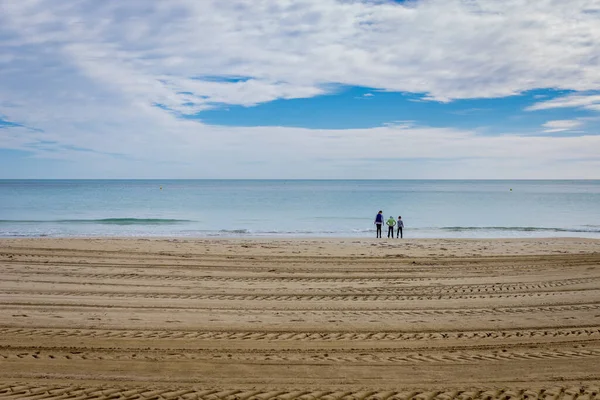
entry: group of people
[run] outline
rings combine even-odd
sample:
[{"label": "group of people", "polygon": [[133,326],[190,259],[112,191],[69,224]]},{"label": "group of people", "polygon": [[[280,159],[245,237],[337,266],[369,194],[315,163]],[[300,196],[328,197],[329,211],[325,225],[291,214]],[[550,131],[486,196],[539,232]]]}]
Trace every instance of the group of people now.
[{"label": "group of people", "polygon": [[[396,237],[399,238],[403,238],[403,231],[404,225],[401,216],[398,216],[397,222],[391,215],[388,220],[385,222],[388,227],[388,238],[394,238],[394,226],[397,226],[397,230]],[[382,232],[382,226],[384,223],[383,211],[379,211],[376,216],[374,224],[376,225],[376,230],[377,238],[381,238]]]}]

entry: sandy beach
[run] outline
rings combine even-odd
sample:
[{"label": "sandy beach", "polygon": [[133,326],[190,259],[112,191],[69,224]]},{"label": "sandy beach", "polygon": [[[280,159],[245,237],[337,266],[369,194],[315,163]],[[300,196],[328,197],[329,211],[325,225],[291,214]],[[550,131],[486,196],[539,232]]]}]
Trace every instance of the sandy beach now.
[{"label": "sandy beach", "polygon": [[600,239],[496,239],[490,240],[402,239],[57,239],[0,239],[0,398],[72,399],[220,399],[417,399],[600,398]]}]

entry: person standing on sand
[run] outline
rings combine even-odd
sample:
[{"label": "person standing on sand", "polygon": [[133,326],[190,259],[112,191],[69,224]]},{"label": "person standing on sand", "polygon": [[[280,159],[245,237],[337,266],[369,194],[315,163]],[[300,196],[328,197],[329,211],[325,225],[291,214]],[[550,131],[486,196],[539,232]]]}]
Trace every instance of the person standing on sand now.
[{"label": "person standing on sand", "polygon": [[377,238],[381,238],[382,230],[383,218],[382,211],[379,211],[377,215],[376,216],[374,224],[376,225],[376,236]]},{"label": "person standing on sand", "polygon": [[394,236],[394,227],[396,224],[396,222],[392,216],[390,216],[386,223],[388,226],[388,238],[390,238],[390,234],[392,239]]},{"label": "person standing on sand", "polygon": [[404,225],[401,216],[398,217],[397,226],[397,233],[396,237],[399,238],[403,238],[403,229]]}]

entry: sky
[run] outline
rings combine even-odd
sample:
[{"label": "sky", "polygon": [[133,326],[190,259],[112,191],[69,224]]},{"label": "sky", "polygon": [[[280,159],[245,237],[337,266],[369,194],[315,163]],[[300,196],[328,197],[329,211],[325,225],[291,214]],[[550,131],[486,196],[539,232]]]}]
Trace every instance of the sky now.
[{"label": "sky", "polygon": [[121,178],[360,179],[600,179],[600,0],[293,0],[0,0],[0,179],[29,178]]}]

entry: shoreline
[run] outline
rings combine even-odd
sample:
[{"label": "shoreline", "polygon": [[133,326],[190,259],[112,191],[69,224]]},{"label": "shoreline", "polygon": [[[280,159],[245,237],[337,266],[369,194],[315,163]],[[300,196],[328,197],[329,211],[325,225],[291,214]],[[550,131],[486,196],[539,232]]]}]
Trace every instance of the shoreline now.
[{"label": "shoreline", "polygon": [[[208,239],[229,239],[233,240],[256,239],[263,240],[328,239],[340,240],[345,239],[375,239],[375,230],[364,230],[359,233],[307,232],[253,232],[241,228],[242,233],[235,230],[212,231],[200,234],[181,234],[177,232],[163,232],[155,234],[144,232],[124,233],[68,233],[28,233],[6,234],[0,235],[0,239],[37,239],[41,238],[56,239],[86,239],[90,238],[99,239],[168,239],[172,238],[193,240]],[[459,229],[451,234],[423,234],[423,228],[417,228],[405,229],[404,239],[433,240],[450,240],[454,239],[463,240],[526,239],[593,239],[600,240],[600,230],[570,230],[559,228],[516,228],[512,231],[508,228],[478,228],[468,227]],[[468,232],[479,229],[515,233],[511,235],[492,234],[472,235]],[[453,228],[439,228],[440,231],[449,230],[449,233]],[[384,231],[382,239],[387,239],[387,231]],[[430,232],[429,228],[424,230]],[[523,235],[524,232],[529,234]]]},{"label": "shoreline", "polygon": [[[171,247],[169,251],[176,253],[186,253],[200,255],[212,250],[230,252],[241,251],[249,256],[254,251],[261,253],[272,253],[292,255],[299,251],[309,255],[352,257],[374,257],[396,255],[400,252],[407,256],[416,257],[450,257],[495,255],[493,256],[561,254],[589,254],[600,253],[600,239],[563,237],[563,238],[502,238],[482,239],[448,238],[431,239],[409,238],[405,239],[389,238],[349,238],[345,237],[269,238],[256,237],[238,238],[218,237],[214,238],[150,237],[96,237],[58,238],[43,237],[39,238],[0,238],[0,250],[12,247],[27,249],[32,243],[49,249],[62,247],[74,249],[91,248],[100,251],[118,244],[121,249],[137,250],[146,252],[161,251]],[[253,244],[252,248],[244,245]]]}]

